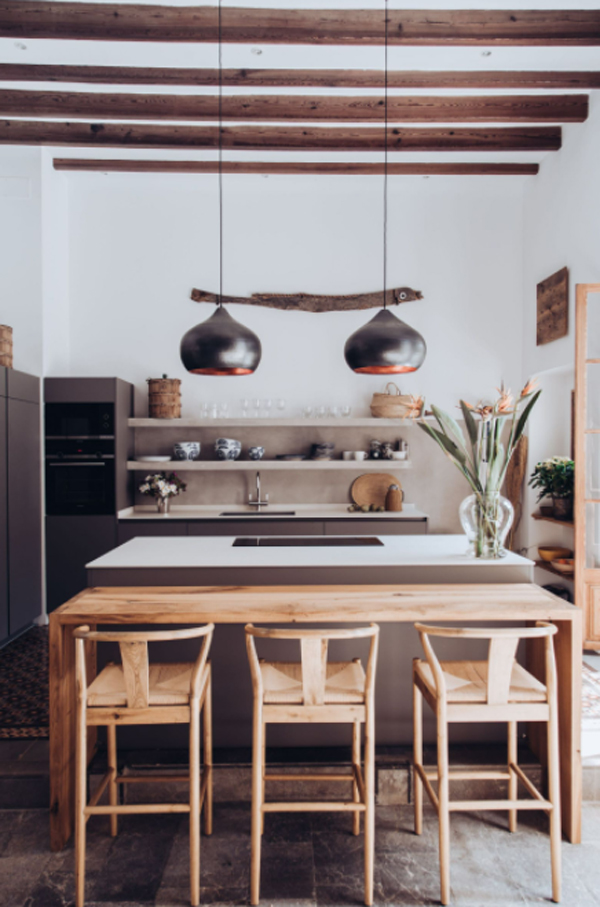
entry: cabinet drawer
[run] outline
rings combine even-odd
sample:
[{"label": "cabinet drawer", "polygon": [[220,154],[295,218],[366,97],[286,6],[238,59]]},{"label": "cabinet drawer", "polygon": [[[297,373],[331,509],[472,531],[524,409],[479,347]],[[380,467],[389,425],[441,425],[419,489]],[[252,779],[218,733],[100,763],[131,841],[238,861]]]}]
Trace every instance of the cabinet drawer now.
[{"label": "cabinet drawer", "polygon": [[188,533],[188,525],[186,521],[169,522],[151,521],[121,521],[118,525],[118,545],[137,537],[186,536]]},{"label": "cabinet drawer", "polygon": [[195,521],[189,523],[189,535],[200,536],[243,536],[320,535],[324,534],[323,522],[318,520],[296,520],[270,519],[266,517],[249,517],[238,520],[219,521],[215,520]]},{"label": "cabinet drawer", "polygon": [[427,519],[402,520],[392,519],[388,520],[382,519],[366,519],[358,517],[354,519],[326,520],[325,525],[325,535],[349,535],[353,536],[368,535],[382,536],[387,535],[408,535],[427,534]]},{"label": "cabinet drawer", "polygon": [[587,638],[591,640],[600,640],[600,585],[588,586],[587,595],[588,608],[587,619]]}]

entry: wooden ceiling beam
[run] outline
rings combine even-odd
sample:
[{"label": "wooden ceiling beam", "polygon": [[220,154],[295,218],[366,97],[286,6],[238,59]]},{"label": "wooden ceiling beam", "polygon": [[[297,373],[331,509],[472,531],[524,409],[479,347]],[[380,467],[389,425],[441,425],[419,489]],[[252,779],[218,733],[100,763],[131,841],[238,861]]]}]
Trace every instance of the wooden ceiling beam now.
[{"label": "wooden ceiling beam", "polygon": [[[219,172],[219,162],[138,160],[118,160],[53,158],[54,169],[61,171],[94,172],[189,174],[214,174]],[[384,175],[384,165],[380,163],[328,162],[239,162],[225,161],[222,165],[224,174],[296,175]],[[388,175],[501,175],[507,176],[524,175],[536,175],[539,170],[539,164],[517,163],[408,163],[388,162]]]},{"label": "wooden ceiling beam", "polygon": [[[145,85],[219,87],[219,70],[206,68],[151,67],[0,63],[0,82],[43,82],[126,85]],[[388,71],[388,87],[396,89],[414,90],[421,89],[540,89],[551,90],[572,89],[582,91],[600,88],[600,71],[431,71]],[[242,69],[223,69],[222,84],[227,87],[253,87],[382,88],[384,81],[383,70],[299,69]]]},{"label": "wooden ceiling beam", "polygon": [[[104,123],[31,121],[2,119],[0,123],[0,144],[55,145],[92,145],[114,147],[179,148],[219,148],[219,126],[202,126]],[[432,127],[420,129],[413,127],[391,127],[388,131],[388,150],[394,151],[557,151],[561,145],[561,128],[553,126],[477,128]],[[384,147],[383,128],[252,126],[222,127],[222,147],[229,150],[275,150],[382,151]]]},{"label": "wooden ceiling beam", "polygon": [[[218,40],[218,11],[216,6],[159,6],[129,3],[41,2],[37,0],[3,0],[0,4],[0,36],[15,38],[46,38],[88,40],[182,42],[214,42]],[[595,46],[600,44],[600,9],[497,10],[419,10],[389,10],[388,42],[392,45],[494,45],[565,46],[574,45]],[[222,11],[222,40],[227,43],[383,45],[385,33],[384,18],[381,10],[291,9],[265,9],[224,7]]]},{"label": "wooden ceiling beam", "polygon": [[[170,120],[214,121],[219,120],[362,122],[382,121],[385,115],[385,99],[381,96],[228,95],[221,98],[216,95],[196,95],[58,92],[0,89],[0,116],[45,117],[65,119]],[[459,122],[475,123],[568,122],[583,122],[588,116],[588,96],[579,94],[543,95],[412,96],[400,95],[388,97],[388,122],[428,123]]]}]

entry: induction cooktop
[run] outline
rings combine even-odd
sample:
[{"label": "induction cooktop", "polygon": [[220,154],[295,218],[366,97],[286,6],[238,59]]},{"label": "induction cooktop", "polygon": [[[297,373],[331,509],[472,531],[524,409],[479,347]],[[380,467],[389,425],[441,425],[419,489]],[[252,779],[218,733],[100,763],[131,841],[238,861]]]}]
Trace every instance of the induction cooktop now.
[{"label": "induction cooktop", "polygon": [[284,536],[280,537],[246,537],[236,538],[233,543],[233,547],[353,547],[382,546],[383,542],[377,537],[337,537],[311,536],[301,537]]}]

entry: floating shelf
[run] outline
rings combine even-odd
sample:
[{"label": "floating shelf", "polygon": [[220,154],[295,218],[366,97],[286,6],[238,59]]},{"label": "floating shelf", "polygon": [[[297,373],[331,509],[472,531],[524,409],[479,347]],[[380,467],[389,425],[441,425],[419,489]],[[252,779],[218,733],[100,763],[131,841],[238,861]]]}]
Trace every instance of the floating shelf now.
[{"label": "floating shelf", "polygon": [[128,470],[137,471],[225,471],[299,470],[352,470],[357,473],[368,472],[387,472],[412,468],[412,461],[378,460],[354,461],[335,460],[327,461],[306,460],[288,461],[280,460],[206,461],[173,460],[161,463],[128,461],[127,466]]},{"label": "floating shelf", "polygon": [[575,522],[554,518],[556,517],[545,516],[539,513],[534,513],[530,515],[536,520],[550,522],[556,524],[573,528]]},{"label": "floating shelf", "polygon": [[168,419],[138,418],[131,418],[127,421],[130,428],[155,428],[162,429],[185,428],[208,428],[245,427],[249,428],[264,427],[331,428],[394,428],[401,429],[415,425],[415,420],[398,418],[393,419],[366,417],[362,418],[276,418],[232,418],[210,418],[204,419],[190,418]]},{"label": "floating shelf", "polygon": [[572,581],[574,580],[574,573],[566,574],[553,567],[551,563],[547,561],[540,560],[536,560],[535,563],[536,567],[540,568],[554,574],[555,575],[567,580]]}]

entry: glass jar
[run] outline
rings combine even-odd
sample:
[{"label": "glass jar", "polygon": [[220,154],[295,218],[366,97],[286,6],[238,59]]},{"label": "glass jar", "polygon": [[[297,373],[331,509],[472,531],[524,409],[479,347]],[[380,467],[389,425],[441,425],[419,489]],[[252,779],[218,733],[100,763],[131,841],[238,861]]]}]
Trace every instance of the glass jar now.
[{"label": "glass jar", "polygon": [[495,559],[505,557],[507,553],[504,544],[514,518],[514,510],[510,501],[498,492],[481,495],[471,495],[463,500],[459,508],[459,515],[461,523],[470,544],[469,553],[476,558]]}]

